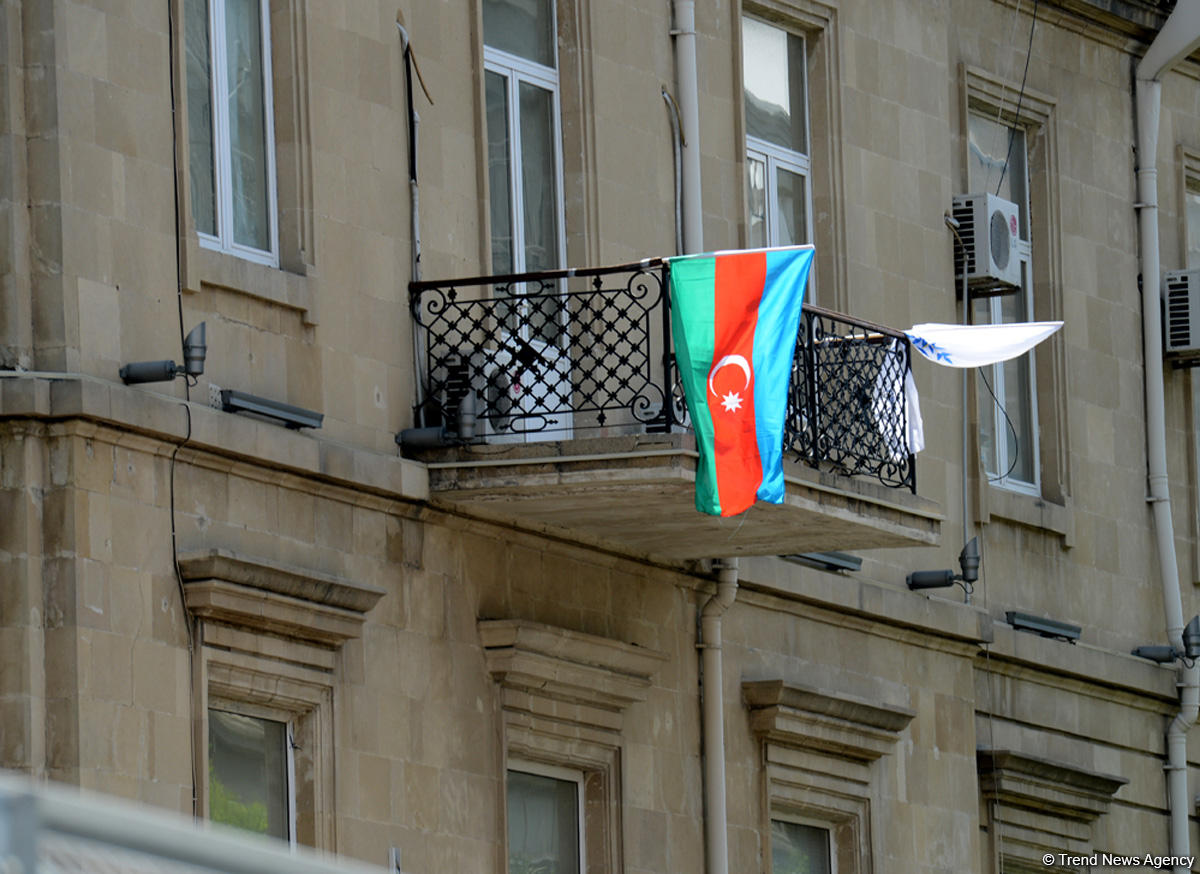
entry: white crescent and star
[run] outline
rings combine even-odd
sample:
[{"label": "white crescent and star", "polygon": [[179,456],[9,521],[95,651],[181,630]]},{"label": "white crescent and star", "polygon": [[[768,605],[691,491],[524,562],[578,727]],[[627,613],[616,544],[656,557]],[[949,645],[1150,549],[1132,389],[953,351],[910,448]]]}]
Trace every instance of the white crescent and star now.
[{"label": "white crescent and star", "polygon": [[[719,371],[726,366],[732,365],[740,368],[744,376],[744,383],[743,390],[749,387],[751,380],[751,366],[745,357],[739,354],[731,354],[721,357],[710,371],[708,378],[708,389],[710,394],[716,394],[714,387],[714,379]],[[740,394],[734,390],[721,396],[721,406],[730,413],[738,410],[742,407],[742,399]]]}]

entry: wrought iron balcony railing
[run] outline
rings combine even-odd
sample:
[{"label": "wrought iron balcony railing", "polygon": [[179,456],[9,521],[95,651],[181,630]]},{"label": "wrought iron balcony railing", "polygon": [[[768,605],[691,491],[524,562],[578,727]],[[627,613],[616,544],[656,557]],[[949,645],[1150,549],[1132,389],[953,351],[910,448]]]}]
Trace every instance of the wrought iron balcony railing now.
[{"label": "wrought iron balcony railing", "polygon": [[[418,332],[418,424],[442,428],[452,440],[473,406],[476,439],[497,442],[560,440],[573,437],[687,430],[688,420],[671,348],[669,282],[665,260],[657,259],[621,266],[409,283],[410,301]],[[907,444],[905,377],[911,361],[908,339],[900,332],[806,304],[793,363],[784,441],[784,457],[847,474],[871,476],[887,486],[915,489],[915,464]]]}]

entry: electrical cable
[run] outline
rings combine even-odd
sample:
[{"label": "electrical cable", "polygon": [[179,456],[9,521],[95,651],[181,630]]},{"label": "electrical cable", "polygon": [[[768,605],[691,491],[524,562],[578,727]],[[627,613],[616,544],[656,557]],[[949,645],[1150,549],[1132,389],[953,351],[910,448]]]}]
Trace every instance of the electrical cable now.
[{"label": "electrical cable", "polygon": [[977,373],[983,381],[992,399],[1003,415],[1008,429],[1012,433],[1014,450],[1013,458],[1007,470],[1002,474],[994,478],[989,477],[989,482],[998,482],[1007,478],[1015,468],[1019,457],[1019,437],[1014,424],[1008,414],[1004,404],[996,396],[982,368],[977,368]]},{"label": "electrical cable", "polygon": [[[176,517],[175,479],[176,461],[179,451],[190,441],[192,434],[192,419],[189,405],[184,403],[180,405],[184,410],[186,418],[186,427],[184,439],[175,445],[170,457],[169,466],[169,508],[171,539],[172,561],[183,616],[187,642],[188,664],[189,701],[195,702],[195,640],[192,615],[187,606],[185,586],[179,562]],[[199,817],[197,786],[198,782],[195,742],[195,730],[189,730],[189,741],[192,754],[191,761],[193,815]]]},{"label": "electrical cable", "polygon": [[[171,122],[172,162],[175,235],[175,259],[178,319],[182,361],[187,361],[186,338],[183,309],[182,244],[178,145],[178,129],[175,66],[176,53],[175,44],[175,17],[168,1],[168,61]],[[190,383],[185,379],[185,399],[190,401]]]},{"label": "electrical cable", "polygon": [[995,193],[998,196],[1006,175],[1011,157],[1017,130],[1015,124],[1019,124],[1022,105],[1026,87],[1030,61],[1032,54],[1032,44],[1037,22],[1039,0],[1034,0],[1031,25],[1024,68],[1015,111],[1014,126],[1010,127],[1009,141],[1005,159]]}]

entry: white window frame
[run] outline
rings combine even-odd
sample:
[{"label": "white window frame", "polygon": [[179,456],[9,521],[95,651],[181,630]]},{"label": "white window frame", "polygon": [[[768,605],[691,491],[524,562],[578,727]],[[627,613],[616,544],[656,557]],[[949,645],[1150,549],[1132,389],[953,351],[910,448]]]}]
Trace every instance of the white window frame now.
[{"label": "white window frame", "polygon": [[[768,822],[769,833],[773,822],[778,821],[820,829],[826,833],[826,845],[830,874],[837,874],[837,848],[835,835],[830,823],[819,819],[803,816],[794,812],[776,809],[771,809]],[[768,837],[771,844],[771,852],[767,854],[769,858],[768,867],[769,871],[774,874],[773,863],[773,847],[772,838]]]},{"label": "white window frame", "polygon": [[[989,484],[1008,490],[1041,497],[1041,454],[1035,353],[1031,351],[1024,355],[1028,369],[1029,411],[1032,445],[1023,449],[1033,455],[1033,482],[1004,474],[1013,462],[1008,453],[1008,425],[1002,404],[1007,395],[1003,363],[988,366],[986,375],[995,397],[987,396],[986,401],[992,413],[995,459],[985,459],[985,473]],[[1022,132],[1024,155],[1021,164],[1025,176],[1022,188],[1025,197],[1017,206],[1022,218],[1016,254],[1021,267],[1021,294],[1024,300],[1026,320],[1034,320],[1032,228],[1028,150],[1029,128],[1005,118],[997,119],[994,114],[971,106],[969,113]],[[979,301],[986,305],[990,324],[1002,323],[1002,298],[998,296]],[[987,471],[987,464],[996,462],[996,471]]]},{"label": "white window frame", "polygon": [[[294,736],[295,728],[293,719],[270,708],[224,699],[219,699],[209,702],[205,712],[207,725],[209,712],[216,711],[266,721],[284,724],[284,750],[287,816],[287,843],[294,849],[297,845],[296,772],[294,756]],[[207,807],[210,795],[205,791],[205,815],[211,822],[211,812]],[[207,766],[209,753],[206,745],[204,753],[204,761]],[[207,776],[209,768],[205,767],[201,773]]]},{"label": "white window frame", "polygon": [[555,46],[555,68],[546,66],[484,44],[484,70],[504,77],[508,110],[509,174],[510,226],[512,230],[512,273],[526,272],[523,182],[521,178],[521,145],[519,92],[520,84],[524,82],[549,91],[552,96],[553,134],[553,150],[555,166],[554,191],[556,221],[556,251],[559,268],[566,266],[564,187],[559,79],[557,69],[557,46]]},{"label": "white window frame", "polygon": [[233,238],[233,212],[230,128],[227,94],[225,27],[225,0],[205,0],[208,10],[213,148],[214,188],[217,236],[197,231],[200,246],[273,267],[279,266],[277,181],[275,159],[274,117],[270,32],[271,22],[269,0],[259,0],[263,81],[264,129],[268,198],[267,209],[269,250],[262,250],[236,243]]},{"label": "white window frame", "polygon": [[[746,139],[747,160],[757,160],[765,165],[764,185],[765,189],[765,246],[779,246],[787,242],[780,239],[782,221],[778,212],[778,195],[777,172],[781,169],[802,177],[804,181],[805,203],[805,238],[790,244],[812,243],[812,203],[810,171],[810,160],[808,156],[748,135]],[[807,128],[807,110],[805,122]]]},{"label": "white window frame", "polygon": [[[514,771],[530,775],[574,783],[576,787],[576,803],[578,846],[578,869],[582,874],[586,874],[587,866],[585,819],[585,774],[580,770],[528,760],[508,758],[505,775],[505,792],[506,806],[508,789],[507,776],[508,772]],[[505,836],[505,865],[507,869],[507,830]]]},{"label": "white window frame", "polygon": [[[745,143],[747,162],[752,159],[765,163],[764,185],[765,189],[765,246],[777,246],[785,243],[779,237],[781,224],[778,208],[777,170],[784,169],[804,178],[805,239],[793,242],[797,244],[813,243],[812,208],[812,188],[810,155],[746,134]],[[783,26],[778,22],[743,12],[740,21],[749,18],[779,30],[801,41],[801,53],[806,63],[808,56],[808,39],[805,34]],[[809,76],[806,68],[803,72],[805,142],[811,147]],[[747,213],[749,212],[749,183],[746,179],[746,195]],[[743,99],[745,85],[742,81]]]}]

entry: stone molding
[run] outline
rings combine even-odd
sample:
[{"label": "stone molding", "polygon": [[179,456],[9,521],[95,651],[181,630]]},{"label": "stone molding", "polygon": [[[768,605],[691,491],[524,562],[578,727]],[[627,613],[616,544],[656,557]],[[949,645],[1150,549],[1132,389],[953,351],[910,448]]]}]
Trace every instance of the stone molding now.
[{"label": "stone molding", "polygon": [[1002,805],[1022,808],[1055,817],[1087,824],[1092,822],[1105,812],[1117,791],[1128,782],[1127,778],[1090,771],[1013,751],[980,749],[976,752],[980,785],[985,798],[998,801]]},{"label": "stone molding", "polygon": [[296,568],[272,561],[242,556],[227,550],[212,549],[202,552],[181,555],[178,561],[188,609],[196,616],[333,647],[339,646],[347,640],[361,637],[365,616],[384,595],[384,590],[328,574]]},{"label": "stone molding", "polygon": [[480,620],[478,627],[488,671],[503,689],[503,708],[547,717],[560,722],[573,722],[604,731],[620,732],[622,713],[629,705],[646,699],[652,676],[667,656],[660,652],[598,636],[522,620]]},{"label": "stone molding", "polygon": [[809,749],[863,762],[873,761],[890,751],[916,713],[912,710],[894,705],[870,702],[853,696],[772,680],[743,683],[743,696],[750,713],[752,730],[770,742],[798,749]]}]

